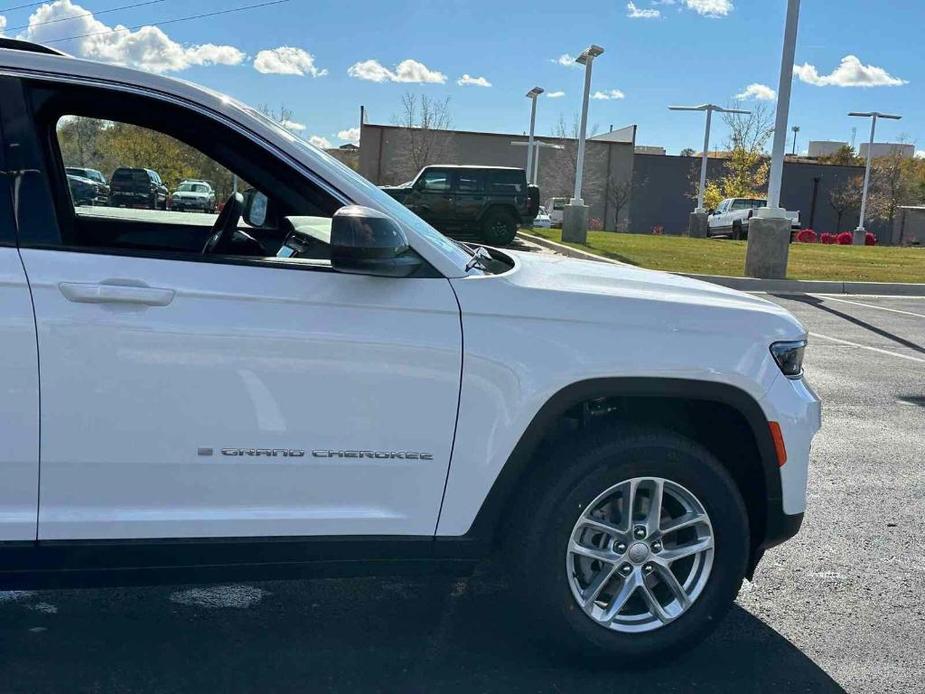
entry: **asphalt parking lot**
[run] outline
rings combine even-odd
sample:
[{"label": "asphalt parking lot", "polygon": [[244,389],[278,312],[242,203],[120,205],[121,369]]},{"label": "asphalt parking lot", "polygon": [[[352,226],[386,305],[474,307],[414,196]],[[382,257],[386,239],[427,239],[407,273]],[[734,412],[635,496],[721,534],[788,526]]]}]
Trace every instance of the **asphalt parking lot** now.
[{"label": "asphalt parking lot", "polygon": [[923,692],[925,683],[925,298],[770,296],[796,314],[813,335],[805,364],[810,382],[825,400],[824,425],[813,452],[808,513],[800,536],[767,554],[752,583],[744,584],[736,606],[711,638],[683,657],[640,672],[590,669],[559,659],[535,647],[525,626],[507,609],[504,583],[492,566],[485,565],[472,578],[370,579],[295,581],[192,588],[187,586],[0,594],[0,692],[252,692],[257,691],[500,692],[642,691],[651,692]]}]

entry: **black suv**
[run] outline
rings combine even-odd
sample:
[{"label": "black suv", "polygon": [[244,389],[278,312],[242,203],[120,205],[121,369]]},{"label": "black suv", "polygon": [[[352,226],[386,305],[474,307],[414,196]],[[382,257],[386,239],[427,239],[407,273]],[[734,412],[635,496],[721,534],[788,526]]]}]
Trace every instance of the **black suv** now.
[{"label": "black suv", "polygon": [[168,189],[163,183],[158,173],[149,169],[121,167],[115,170],[112,176],[110,184],[110,201],[112,206],[155,209],[167,209]]},{"label": "black suv", "polygon": [[514,239],[518,226],[530,226],[539,209],[539,190],[534,186],[528,186],[524,169],[504,167],[435,165],[423,168],[414,181],[400,186],[383,187],[384,191],[402,203],[436,228],[449,235],[456,233],[470,234],[475,230],[482,242],[492,245],[506,245]]}]

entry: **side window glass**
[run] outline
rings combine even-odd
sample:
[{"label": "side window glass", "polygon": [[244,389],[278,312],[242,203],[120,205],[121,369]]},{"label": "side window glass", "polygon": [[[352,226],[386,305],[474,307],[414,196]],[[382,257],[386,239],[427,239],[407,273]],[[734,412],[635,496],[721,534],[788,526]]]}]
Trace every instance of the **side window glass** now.
[{"label": "side window glass", "polygon": [[499,170],[494,172],[490,175],[492,180],[491,187],[491,192],[498,194],[516,195],[524,192],[525,178],[522,172],[514,170]]},{"label": "side window glass", "polygon": [[428,192],[448,192],[451,186],[450,175],[449,171],[433,170],[428,170],[422,176],[422,182],[421,186],[423,191]]},{"label": "side window glass", "polygon": [[458,192],[463,193],[479,193],[483,191],[484,181],[483,173],[477,172],[472,172],[464,170],[460,170],[458,174]]}]

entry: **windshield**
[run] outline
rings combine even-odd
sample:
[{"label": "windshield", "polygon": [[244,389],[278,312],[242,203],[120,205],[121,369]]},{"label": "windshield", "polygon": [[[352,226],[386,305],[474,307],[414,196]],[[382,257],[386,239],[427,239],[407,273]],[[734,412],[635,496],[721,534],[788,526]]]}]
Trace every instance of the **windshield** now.
[{"label": "windshield", "polygon": [[452,241],[396,200],[365,178],[326,152],[313,146],[265,115],[237,101],[226,99],[226,103],[232,104],[245,114],[258,119],[292,144],[316,157],[323,156],[328,164],[339,169],[339,175],[348,179],[368,197],[375,202],[375,206],[399,222],[411,228],[419,235],[438,248],[455,263],[464,268],[471,255],[461,245]]},{"label": "windshield", "polygon": [[184,183],[179,186],[178,191],[181,192],[207,193],[208,191],[207,187],[202,184],[196,184]]}]

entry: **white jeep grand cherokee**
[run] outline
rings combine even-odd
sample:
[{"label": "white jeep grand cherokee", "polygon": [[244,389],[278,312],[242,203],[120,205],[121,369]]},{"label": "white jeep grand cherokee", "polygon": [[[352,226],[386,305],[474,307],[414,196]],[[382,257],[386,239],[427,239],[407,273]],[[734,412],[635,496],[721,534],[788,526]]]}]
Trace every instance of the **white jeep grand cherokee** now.
[{"label": "white jeep grand cherokee", "polygon": [[[820,425],[820,403],[801,374],[806,332],[790,314],[768,301],[668,274],[588,262],[468,248],[448,240],[370,183],[245,105],[185,82],[67,57],[39,46],[0,39],[0,329],[4,357],[0,364],[0,586],[31,587],[302,576],[347,571],[466,570],[492,552],[511,573],[511,588],[550,637],[569,647],[618,659],[643,658],[691,644],[717,623],[767,548],[792,536],[802,523],[810,442]],[[178,140],[254,186],[247,196],[232,195],[211,227],[194,216],[155,211],[72,207],[65,172],[67,126],[76,118],[98,119],[107,137],[124,125]]]}]

